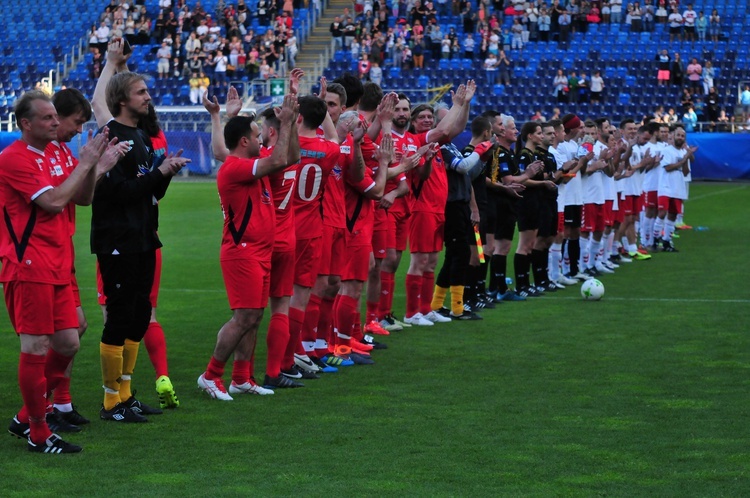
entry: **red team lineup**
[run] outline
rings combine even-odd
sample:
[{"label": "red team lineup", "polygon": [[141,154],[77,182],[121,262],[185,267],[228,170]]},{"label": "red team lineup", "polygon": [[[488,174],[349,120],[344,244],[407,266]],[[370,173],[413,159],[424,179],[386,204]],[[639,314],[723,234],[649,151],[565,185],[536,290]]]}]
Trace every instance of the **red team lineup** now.
[{"label": "red team lineup", "polygon": [[[211,398],[227,402],[242,394],[271,395],[278,389],[299,388],[322,375],[355,365],[372,365],[382,337],[407,327],[429,327],[437,323],[482,319],[475,311],[503,301],[521,301],[612,271],[618,262],[649,257],[636,243],[636,220],[646,246],[675,252],[671,240],[687,191],[685,180],[693,153],[679,127],[668,146],[668,130],[624,121],[617,132],[605,119],[585,123],[573,115],[545,124],[525,123],[519,135],[512,118],[492,112],[471,121],[471,142],[462,151],[450,142],[469,125],[470,103],[476,88],[472,79],[456,88],[451,107],[413,106],[403,94],[385,93],[379,86],[346,73],[329,84],[323,78],[319,95],[297,95],[303,71],[294,69],[282,104],[251,116],[241,116],[242,101],[233,87],[228,92],[224,120],[217,100],[204,95],[203,104],[211,116],[213,156],[221,163],[216,180],[224,221],[219,259],[232,318],[223,325],[196,385]],[[180,405],[168,374],[165,335],[155,317],[161,264],[157,202],[166,194],[172,177],[190,160],[168,150],[142,76],[129,72],[120,41],[114,40],[91,104],[77,90],[63,90],[50,99],[40,92],[28,92],[15,107],[23,137],[0,154],[0,199],[4,214],[0,251],[6,307],[21,344],[19,383],[23,404],[7,430],[27,442],[28,451],[52,454],[76,453],[82,450],[57,434],[78,432],[89,421],[76,410],[70,391],[73,360],[86,325],[75,278],[74,257],[75,205],[92,205],[92,252],[97,254],[100,302],[105,320],[100,347],[103,394],[101,420],[135,424]],[[151,408],[135,398],[132,388],[139,343],[144,342],[154,368],[160,408]],[[506,243],[511,237],[517,215],[524,250],[515,254],[516,290],[506,287]],[[405,283],[407,309],[400,320],[394,312],[395,273],[407,248],[411,256]],[[101,128],[74,157],[67,145],[93,114]],[[256,380],[256,344],[264,332],[268,348],[262,383]],[[650,182],[645,211],[640,208],[641,170]],[[480,263],[474,231],[480,234],[490,261]],[[267,307],[271,316],[267,331],[258,330]],[[445,264],[436,277],[438,255],[446,246]],[[514,144],[529,157],[522,161],[510,152]],[[665,171],[654,182],[652,173],[661,162]],[[585,189],[576,181],[587,168]],[[450,290],[450,307],[443,306]]]}]

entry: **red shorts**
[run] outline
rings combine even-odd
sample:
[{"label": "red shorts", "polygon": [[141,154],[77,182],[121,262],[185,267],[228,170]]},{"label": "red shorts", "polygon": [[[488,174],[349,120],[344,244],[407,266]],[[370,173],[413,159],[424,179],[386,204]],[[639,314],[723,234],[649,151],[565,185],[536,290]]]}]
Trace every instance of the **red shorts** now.
[{"label": "red shorts", "polygon": [[347,265],[343,275],[342,276],[342,281],[354,280],[362,282],[367,281],[368,277],[370,261],[371,247],[366,245],[362,245],[358,246],[348,247],[347,252]]},{"label": "red shorts", "polygon": [[270,274],[271,262],[246,259],[239,259],[235,260],[225,260],[220,262],[230,307],[230,309],[258,309],[265,308],[268,302],[270,283]]},{"label": "red shorts", "polygon": [[624,221],[624,212],[622,209],[618,209],[622,206],[620,205],[617,210],[613,211],[614,218],[614,224],[622,224]]},{"label": "red shorts", "polygon": [[346,229],[333,227],[324,225],[323,230],[321,257],[318,271],[319,275],[336,275],[340,276],[343,272],[346,260]]},{"label": "red shorts", "polygon": [[76,308],[81,307],[82,305],[80,297],[80,293],[76,277],[75,276],[75,269],[73,269],[73,273],[71,277],[71,285],[74,297],[74,301]]},{"label": "red shorts", "polygon": [[411,227],[409,236],[411,253],[433,253],[442,251],[444,239],[444,231],[445,217],[444,213],[414,212],[411,217]]},{"label": "red shorts", "polygon": [[317,278],[321,258],[322,244],[322,237],[317,237],[310,239],[298,239],[296,243],[296,247],[294,277],[294,284],[304,287],[312,288]]},{"label": "red shorts", "polygon": [[658,208],[658,191],[649,191],[645,193],[645,206],[648,208]]},{"label": "red shorts", "polygon": [[389,209],[388,212],[387,238],[386,245],[388,249],[395,249],[398,251],[404,251],[406,248],[407,240],[410,230],[410,225],[411,219],[414,213],[409,213],[402,210],[395,210]]},{"label": "red shorts", "polygon": [[670,78],[670,71],[668,70],[658,70],[657,76],[657,80],[660,81],[668,81]]},{"label": "red shorts", "polygon": [[628,195],[621,198],[620,203],[620,211],[624,213],[625,216],[631,216],[639,214],[641,210],[641,200],[640,196]]},{"label": "red shorts", "polygon": [[613,226],[614,222],[613,206],[614,202],[613,200],[605,200],[602,210],[602,215],[604,220],[604,224],[607,228]]},{"label": "red shorts", "polygon": [[662,211],[666,211],[670,214],[680,214],[682,207],[682,200],[665,196],[658,196],[658,209]]},{"label": "red shorts", "polygon": [[558,234],[560,234],[564,233],[564,212],[558,212],[557,229]]},{"label": "red shorts", "polygon": [[[161,248],[157,248],[155,254],[156,262],[155,266],[154,279],[150,295],[150,300],[152,308],[156,308],[157,306],[160,284],[162,265],[162,257]],[[106,306],[106,297],[103,292],[103,283],[99,269],[98,261],[96,265],[97,295],[98,304],[102,306]]]},{"label": "red shorts", "polygon": [[582,232],[600,232],[604,230],[605,226],[603,213],[604,205],[590,204],[585,204],[583,208],[582,227]]},{"label": "red shorts", "polygon": [[294,251],[273,251],[272,255],[270,275],[269,295],[276,298],[283,297],[290,297],[293,293],[295,262],[295,255]]},{"label": "red shorts", "polygon": [[386,252],[388,244],[388,230],[381,230],[376,228],[373,232],[372,243],[372,251],[376,259],[384,259],[386,255]]},{"label": "red shorts", "polygon": [[17,334],[42,335],[52,335],[57,331],[69,329],[77,329],[79,326],[72,285],[57,285],[28,282],[11,281],[3,284],[5,301],[11,323]]}]

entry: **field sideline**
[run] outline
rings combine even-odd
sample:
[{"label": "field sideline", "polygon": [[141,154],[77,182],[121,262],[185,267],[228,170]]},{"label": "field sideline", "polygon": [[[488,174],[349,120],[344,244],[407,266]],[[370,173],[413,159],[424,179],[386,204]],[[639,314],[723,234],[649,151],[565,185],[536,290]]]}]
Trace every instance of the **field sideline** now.
[{"label": "field sideline", "polygon": [[[602,278],[607,292],[602,302],[582,302],[577,287],[525,303],[504,303],[484,313],[482,322],[455,323],[398,332],[385,339],[390,349],[374,352],[375,366],[352,367],[307,383],[304,389],[278,391],[272,396],[237,397],[230,404],[210,400],[194,386],[210,356],[218,329],[230,316],[218,262],[222,218],[214,183],[174,182],[160,207],[164,265],[158,315],[167,335],[171,378],[183,406],[135,427],[97,420],[101,397],[98,345],[102,324],[94,286],[94,257],[88,254],[89,209],[78,208],[77,270],[89,326],[76,361],[71,392],[78,409],[93,420],[82,432],[65,438],[85,448],[80,455],[52,456],[28,454],[24,443],[7,435],[0,439],[0,496],[292,496],[742,496],[750,494],[749,396],[750,386],[750,266],[747,262],[750,237],[750,183],[693,183],[686,209],[686,222],[709,230],[680,232],[677,254],[656,254],[652,260],[624,265],[614,275]],[[0,316],[0,421],[6,425],[21,403],[17,383],[18,341],[3,310]],[[133,383],[143,402],[157,405],[153,371],[143,346]],[[257,350],[256,377],[264,377],[267,312]],[[395,309],[403,315],[405,259],[397,283]]]}]

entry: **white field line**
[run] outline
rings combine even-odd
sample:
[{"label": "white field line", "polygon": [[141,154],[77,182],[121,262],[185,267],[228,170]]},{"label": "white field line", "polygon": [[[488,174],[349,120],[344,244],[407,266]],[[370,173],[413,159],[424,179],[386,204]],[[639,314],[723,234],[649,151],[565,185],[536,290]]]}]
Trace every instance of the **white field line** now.
[{"label": "white field line", "polygon": [[749,185],[744,185],[737,187],[718,191],[712,192],[689,198],[688,202],[692,201],[699,200],[713,196],[720,195],[740,190],[746,189]]}]

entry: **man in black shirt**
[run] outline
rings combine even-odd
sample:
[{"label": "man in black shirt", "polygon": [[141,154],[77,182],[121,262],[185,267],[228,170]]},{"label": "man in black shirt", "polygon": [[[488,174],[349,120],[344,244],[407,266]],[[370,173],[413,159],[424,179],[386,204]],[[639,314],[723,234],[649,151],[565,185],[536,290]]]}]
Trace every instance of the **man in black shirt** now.
[{"label": "man in black shirt", "polygon": [[103,384],[105,392],[103,405],[100,415],[102,419],[124,422],[146,422],[145,414],[155,414],[160,412],[141,403],[133,397],[131,390],[131,376],[134,369],[140,342],[148,327],[151,314],[150,293],[154,278],[156,249],[162,246],[157,235],[158,216],[157,203],[164,195],[171,179],[188,161],[177,154],[164,160],[157,168],[153,168],[154,152],[149,136],[137,127],[139,119],[148,116],[150,97],[143,75],[125,72],[114,75],[106,86],[106,104],[113,117],[108,124],[110,135],[132,146],[117,165],[97,183],[92,206],[91,237],[91,251],[97,255],[106,301],[107,315],[100,345]]}]

